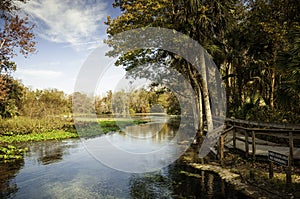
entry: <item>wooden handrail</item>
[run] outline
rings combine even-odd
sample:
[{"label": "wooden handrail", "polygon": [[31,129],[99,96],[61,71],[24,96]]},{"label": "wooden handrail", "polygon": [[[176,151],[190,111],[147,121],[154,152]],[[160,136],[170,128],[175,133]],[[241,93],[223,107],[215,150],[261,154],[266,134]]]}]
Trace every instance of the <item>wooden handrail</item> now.
[{"label": "wooden handrail", "polygon": [[[288,139],[289,155],[292,165],[294,160],[293,154],[294,150],[294,141],[292,140],[300,139],[300,125],[281,124],[267,123],[248,121],[243,120],[226,118],[225,121],[227,129],[223,130],[219,139],[219,147],[218,151],[219,153],[219,157],[221,161],[224,157],[224,149],[225,141],[224,139],[227,133],[232,132],[234,137],[231,139],[232,143],[234,149],[236,149],[236,140],[244,141],[245,145],[245,157],[249,157],[249,146],[251,143],[252,149],[252,158],[255,159],[256,157],[256,151],[257,143],[256,135],[264,135],[268,136],[281,138]],[[243,131],[239,133],[243,133],[244,137],[243,139],[236,136],[236,133],[240,131],[237,130]],[[214,122],[220,122],[221,118],[214,118]]]},{"label": "wooden handrail", "polygon": [[245,127],[234,125],[235,128],[244,130],[249,131],[264,132],[281,133],[279,132],[284,133],[293,132],[300,133],[300,129],[267,129],[253,128]]},{"label": "wooden handrail", "polygon": [[294,124],[284,124],[268,123],[258,122],[242,120],[238,119],[234,119],[226,118],[225,121],[227,122],[231,122],[243,124],[256,126],[267,127],[279,128],[286,129],[291,129],[300,130],[300,125]]}]

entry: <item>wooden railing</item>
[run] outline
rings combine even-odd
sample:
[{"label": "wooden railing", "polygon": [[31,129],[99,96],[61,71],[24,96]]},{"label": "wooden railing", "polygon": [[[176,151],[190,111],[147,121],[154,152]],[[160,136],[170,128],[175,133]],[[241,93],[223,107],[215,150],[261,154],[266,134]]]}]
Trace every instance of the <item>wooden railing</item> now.
[{"label": "wooden railing", "polygon": [[[219,139],[218,149],[219,159],[222,161],[224,157],[225,145],[232,141],[232,145],[233,149],[237,149],[237,141],[244,143],[244,147],[245,157],[248,158],[250,157],[250,150],[249,146],[251,145],[252,149],[252,158],[255,159],[257,154],[256,152],[257,148],[257,144],[262,145],[268,145],[272,144],[274,146],[288,147],[289,149],[290,164],[293,164],[295,158],[294,155],[294,140],[300,140],[300,125],[275,124],[269,123],[263,123],[247,121],[235,119],[226,119],[226,126]],[[227,133],[232,133],[232,138],[225,143],[225,137],[229,134]],[[287,140],[286,144],[283,142],[276,142],[276,139]],[[269,142],[267,138],[273,138],[272,142]],[[237,134],[243,136],[237,136]]]}]

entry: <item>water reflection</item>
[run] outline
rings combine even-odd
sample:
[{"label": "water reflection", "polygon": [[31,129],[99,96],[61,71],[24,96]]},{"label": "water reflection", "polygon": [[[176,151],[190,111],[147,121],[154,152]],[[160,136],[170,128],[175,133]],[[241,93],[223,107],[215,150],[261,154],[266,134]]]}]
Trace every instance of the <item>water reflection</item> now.
[{"label": "water reflection", "polygon": [[0,198],[3,198],[8,197],[18,192],[18,187],[16,182],[14,179],[17,174],[24,164],[24,161],[22,160],[15,163],[1,163],[0,161]]},{"label": "water reflection", "polygon": [[[8,164],[0,163],[0,198],[102,198],[131,198],[135,199],[144,198],[229,198],[238,198],[238,194],[230,189],[218,176],[206,172],[194,170],[183,165],[178,161],[156,172],[140,174],[134,174],[121,172],[108,167],[93,158],[86,150],[84,144],[79,140],[74,139],[70,140],[41,142],[28,143],[29,152],[25,155],[24,161]],[[155,147],[160,147],[160,143],[167,141],[173,137],[176,131],[176,127],[168,125],[162,125],[159,133],[149,139],[148,146],[155,150]],[[106,136],[115,141],[124,139],[124,134],[115,133]],[[149,136],[144,131],[144,126],[142,131],[137,131],[138,136],[144,135]],[[89,141],[99,141],[100,138],[93,138]],[[135,165],[129,163],[128,167],[134,167]],[[111,155],[108,151],[105,155],[109,156]],[[132,138],[133,142],[137,139]]]},{"label": "water reflection", "polygon": [[168,123],[158,123],[154,122],[156,123],[150,123],[137,126],[130,126],[126,127],[125,132],[123,131],[119,133],[123,138],[123,140],[131,142],[133,142],[132,144],[139,142],[150,142],[151,145],[162,145],[169,142],[176,136],[176,132],[178,129],[178,127]]},{"label": "water reflection", "polygon": [[130,126],[126,128],[120,133],[115,133],[91,139],[82,139],[85,145],[91,155],[100,162],[109,167],[122,171],[133,173],[139,173],[155,171],[170,164],[180,157],[187,148],[193,137],[189,137],[188,134],[178,130],[179,128],[179,123],[175,123],[178,125],[173,125],[167,122],[169,118],[164,116],[157,116],[149,123],[137,126]]},{"label": "water reflection", "polygon": [[231,187],[226,187],[225,182],[219,177],[212,173],[202,171],[198,171],[192,168],[189,168],[185,165],[181,165],[177,162],[162,170],[160,172],[143,174],[136,174],[131,176],[129,181],[130,189],[130,198],[136,199],[145,198],[149,199],[156,198],[172,199],[173,198],[184,198],[199,199],[203,198],[207,199],[214,198],[228,198],[232,199],[239,198],[245,198],[234,191],[229,188]]},{"label": "water reflection", "polygon": [[40,142],[32,143],[27,146],[29,150],[27,154],[27,157],[37,157],[37,160],[39,164],[45,165],[62,161],[63,159],[63,155],[65,155],[69,154],[69,149],[72,148],[76,148],[78,145],[73,142],[67,141],[47,141],[43,142]]}]

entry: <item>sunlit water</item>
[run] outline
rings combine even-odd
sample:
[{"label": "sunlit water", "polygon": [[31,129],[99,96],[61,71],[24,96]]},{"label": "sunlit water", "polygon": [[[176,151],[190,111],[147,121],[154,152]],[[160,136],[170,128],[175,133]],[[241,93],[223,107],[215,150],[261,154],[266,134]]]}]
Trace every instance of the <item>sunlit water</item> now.
[{"label": "sunlit water", "polygon": [[[231,190],[218,176],[208,173],[191,169],[184,166],[177,161],[155,172],[139,174],[128,173],[116,170],[106,166],[94,158],[86,149],[84,144],[78,139],[71,140],[39,142],[28,144],[29,151],[21,162],[17,164],[6,164],[0,163],[0,198],[152,198],[239,198],[239,194]],[[162,146],[160,145],[171,138],[174,132],[172,128],[167,128],[168,132],[163,135],[158,135],[143,143],[143,149],[154,150]],[[113,142],[122,143],[126,140],[124,133],[115,133],[107,135]],[[132,139],[127,142],[126,150],[134,150],[139,147],[139,143],[132,143],[134,139]],[[91,142],[104,138],[104,136],[90,139]],[[149,132],[139,136],[149,136]],[[130,127],[133,133],[135,127]]]}]

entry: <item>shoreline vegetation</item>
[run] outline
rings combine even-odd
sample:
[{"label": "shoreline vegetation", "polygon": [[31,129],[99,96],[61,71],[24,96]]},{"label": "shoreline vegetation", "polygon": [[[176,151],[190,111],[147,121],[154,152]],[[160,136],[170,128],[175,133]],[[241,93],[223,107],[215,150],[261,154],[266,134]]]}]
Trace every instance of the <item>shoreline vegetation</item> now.
[{"label": "shoreline vegetation", "polygon": [[[59,140],[75,138],[75,139],[80,137],[77,132],[72,118],[55,117],[41,118],[17,117],[16,118],[4,119],[0,119],[0,161],[7,162],[22,159],[24,155],[28,149],[21,146],[20,142],[21,143],[42,141],[53,140]],[[98,131],[97,135],[107,134],[105,133],[120,131],[120,126],[125,127],[131,125],[136,125],[143,124],[149,121],[145,119],[136,119],[132,121],[126,120],[121,120],[113,118],[102,118],[97,121],[98,123],[97,129],[101,129],[100,134]],[[88,126],[90,122],[86,121],[82,124]],[[94,134],[88,134],[87,133],[88,137],[96,135]]]}]

